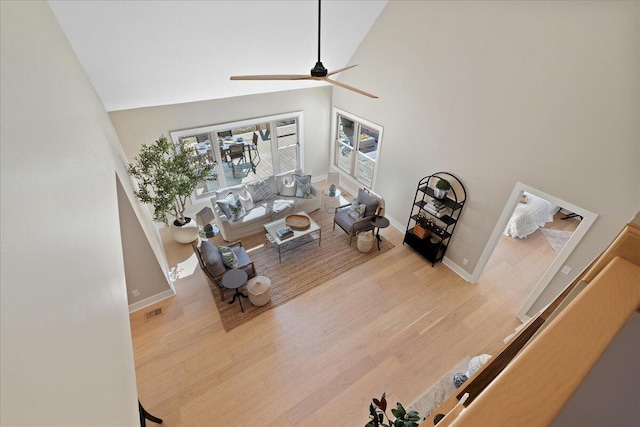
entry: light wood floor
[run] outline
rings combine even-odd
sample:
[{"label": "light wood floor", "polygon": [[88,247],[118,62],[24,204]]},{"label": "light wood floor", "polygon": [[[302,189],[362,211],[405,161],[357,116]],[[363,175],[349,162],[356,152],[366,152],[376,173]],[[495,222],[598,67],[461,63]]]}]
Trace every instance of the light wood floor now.
[{"label": "light wood floor", "polygon": [[550,246],[533,235],[523,241],[506,241],[498,246],[478,285],[470,285],[442,264],[433,267],[402,243],[402,233],[390,226],[381,233],[397,247],[368,262],[227,333],[223,328],[207,282],[197,265],[190,246],[177,244],[163,234],[169,264],[179,270],[175,297],[161,304],[164,314],[145,323],[143,311],[131,315],[131,320],[139,397],[148,412],[164,419],[166,426],[362,426],[368,419],[369,400],[386,392],[389,400],[410,404],[464,357],[493,352],[519,323],[514,315],[555,255]]}]

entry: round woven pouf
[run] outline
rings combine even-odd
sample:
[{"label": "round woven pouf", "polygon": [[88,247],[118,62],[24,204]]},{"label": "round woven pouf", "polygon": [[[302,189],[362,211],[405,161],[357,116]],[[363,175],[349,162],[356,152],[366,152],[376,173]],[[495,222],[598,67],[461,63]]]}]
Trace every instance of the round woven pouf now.
[{"label": "round woven pouf", "polygon": [[364,232],[359,232],[357,236],[357,247],[359,251],[364,253],[368,252],[372,249],[374,241],[374,237],[372,232],[366,231]]},{"label": "round woven pouf", "polygon": [[271,295],[271,283],[269,278],[265,276],[258,276],[253,278],[248,281],[246,286],[250,302],[256,306],[261,306],[265,305],[270,301]]}]

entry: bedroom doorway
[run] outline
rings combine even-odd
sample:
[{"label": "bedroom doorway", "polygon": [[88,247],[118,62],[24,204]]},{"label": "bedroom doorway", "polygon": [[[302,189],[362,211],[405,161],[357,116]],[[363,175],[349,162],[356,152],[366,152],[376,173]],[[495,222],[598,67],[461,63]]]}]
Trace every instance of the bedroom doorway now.
[{"label": "bedroom doorway", "polygon": [[[559,207],[572,214],[582,218],[578,225],[567,240],[563,242],[563,246],[533,288],[530,294],[517,313],[517,317],[523,321],[528,320],[527,312],[551,281],[560,271],[569,256],[594,222],[597,215],[571,203],[522,183],[517,182],[490,237],[471,277],[471,283],[477,283],[483,273],[499,243],[504,231],[511,225],[509,222],[521,198],[525,192]],[[580,271],[567,272],[567,284],[573,279]],[[515,230],[516,234],[522,230]]]}]

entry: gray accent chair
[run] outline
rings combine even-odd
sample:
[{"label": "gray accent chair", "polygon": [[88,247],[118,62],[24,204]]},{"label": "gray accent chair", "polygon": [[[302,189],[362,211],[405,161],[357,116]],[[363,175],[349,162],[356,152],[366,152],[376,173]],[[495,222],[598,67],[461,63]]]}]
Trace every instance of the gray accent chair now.
[{"label": "gray accent chair", "polygon": [[374,230],[371,222],[375,216],[384,216],[384,200],[379,196],[366,188],[362,188],[358,190],[358,195],[354,203],[365,205],[364,217],[360,219],[353,219],[348,213],[352,203],[341,205],[335,209],[333,227],[334,231],[336,224],[349,235],[349,244],[351,244],[353,238],[358,232]]},{"label": "gray accent chair", "polygon": [[[225,300],[224,290],[229,290],[222,285],[222,278],[227,271],[232,270],[223,263],[221,254],[217,247],[208,241],[203,241],[198,247],[197,241],[192,243],[193,249],[198,259],[201,268],[205,274],[218,289],[222,301]],[[250,259],[246,251],[242,246],[241,240],[226,244],[225,246],[232,248],[238,260],[238,269],[244,270],[247,274],[249,279],[256,276],[255,265]]]}]

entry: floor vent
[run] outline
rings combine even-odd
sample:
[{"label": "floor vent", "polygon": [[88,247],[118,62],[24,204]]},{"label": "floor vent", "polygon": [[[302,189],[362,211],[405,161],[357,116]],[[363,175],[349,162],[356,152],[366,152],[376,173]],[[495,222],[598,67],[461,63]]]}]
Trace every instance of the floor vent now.
[{"label": "floor vent", "polygon": [[157,308],[155,309],[150,311],[146,313],[145,314],[145,321],[151,320],[152,319],[163,314],[163,312],[162,308]]}]

